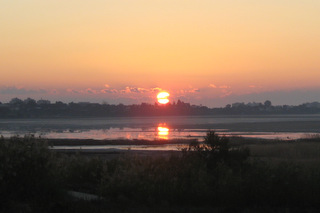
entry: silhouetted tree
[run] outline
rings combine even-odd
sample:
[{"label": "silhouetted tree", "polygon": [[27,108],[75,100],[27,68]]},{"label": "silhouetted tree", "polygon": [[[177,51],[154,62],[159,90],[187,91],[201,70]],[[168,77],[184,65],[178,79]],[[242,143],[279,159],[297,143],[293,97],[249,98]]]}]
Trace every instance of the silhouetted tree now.
[{"label": "silhouetted tree", "polygon": [[28,98],[24,100],[23,103],[28,106],[33,107],[31,106],[36,106],[37,105],[35,100],[30,98]]},{"label": "silhouetted tree", "polygon": [[11,105],[16,105],[14,106],[21,105],[23,104],[23,101],[20,99],[18,98],[15,98],[11,99],[12,100],[8,103]]},{"label": "silhouetted tree", "polygon": [[272,104],[270,100],[266,100],[264,103],[264,105],[267,109],[268,108],[272,106]]}]

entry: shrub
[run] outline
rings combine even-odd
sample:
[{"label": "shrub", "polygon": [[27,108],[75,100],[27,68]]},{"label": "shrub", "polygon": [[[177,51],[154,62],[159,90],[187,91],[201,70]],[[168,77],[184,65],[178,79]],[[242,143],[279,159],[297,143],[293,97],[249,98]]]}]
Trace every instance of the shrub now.
[{"label": "shrub", "polygon": [[50,152],[45,141],[40,138],[36,138],[32,135],[28,135],[22,138],[17,136],[9,139],[5,139],[1,136],[0,143],[0,197],[2,197],[2,208],[8,208],[20,204],[27,204],[36,203],[39,207],[42,204],[47,206],[50,205],[52,199],[57,197],[59,194],[58,187],[59,183],[59,179],[56,175],[56,169],[54,161],[54,153]]},{"label": "shrub", "polygon": [[237,165],[241,164],[249,157],[250,153],[248,148],[237,147],[237,148],[229,146],[229,139],[225,136],[220,136],[213,131],[208,131],[204,139],[203,144],[196,141],[190,144],[188,149],[184,150],[184,154],[188,153],[189,154],[195,153],[197,155],[206,160],[206,162],[209,168],[213,168],[219,163],[226,163],[230,165],[238,164]]}]

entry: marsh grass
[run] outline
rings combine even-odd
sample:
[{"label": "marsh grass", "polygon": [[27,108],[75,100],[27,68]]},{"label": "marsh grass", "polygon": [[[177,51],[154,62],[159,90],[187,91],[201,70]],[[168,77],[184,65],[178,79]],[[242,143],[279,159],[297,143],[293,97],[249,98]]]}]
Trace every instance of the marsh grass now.
[{"label": "marsh grass", "polygon": [[[107,160],[103,158],[82,155],[78,154],[66,155],[49,150],[45,140],[29,136],[22,138],[0,139],[0,191],[2,199],[0,211],[5,212],[149,212],[253,212],[259,211],[272,212],[299,212],[303,211],[316,212],[320,209],[320,165],[317,153],[320,147],[316,142],[307,142],[255,143],[251,142],[244,146],[240,145],[233,146],[231,139],[221,137],[209,131],[204,143],[191,143],[189,148],[166,157],[160,156],[122,155],[118,158]],[[78,200],[67,195],[68,190],[90,193],[100,196],[102,200],[94,201]]]},{"label": "marsh grass", "polygon": [[320,161],[320,142],[279,142],[281,143],[259,144],[250,145],[246,146],[251,150],[251,156],[257,158],[273,158],[281,160],[288,160],[296,162],[307,160]]},{"label": "marsh grass", "polygon": [[45,140],[40,138],[36,138],[32,135],[27,135],[22,137],[15,136],[9,139],[0,138],[0,187],[1,207],[4,208],[14,209],[20,206],[24,208],[27,213],[32,209],[36,209],[40,210],[49,207],[54,204],[51,201],[56,199],[62,195],[59,186],[60,180],[55,162],[55,157],[53,153],[49,151]]}]

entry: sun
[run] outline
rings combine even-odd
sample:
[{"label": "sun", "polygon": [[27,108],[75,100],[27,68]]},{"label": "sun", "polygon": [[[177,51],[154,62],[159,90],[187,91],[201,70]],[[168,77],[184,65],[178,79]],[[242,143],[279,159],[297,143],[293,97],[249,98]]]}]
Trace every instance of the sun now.
[{"label": "sun", "polygon": [[168,97],[171,95],[167,92],[160,92],[159,94],[158,92],[157,99],[160,104],[167,104],[169,101]]}]

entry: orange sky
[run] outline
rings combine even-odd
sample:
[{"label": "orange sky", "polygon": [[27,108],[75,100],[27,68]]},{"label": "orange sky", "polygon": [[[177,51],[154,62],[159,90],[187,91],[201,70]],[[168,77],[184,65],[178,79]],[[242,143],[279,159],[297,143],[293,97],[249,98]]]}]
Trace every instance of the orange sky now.
[{"label": "orange sky", "polygon": [[[26,95],[32,96],[32,92],[41,90],[44,97],[55,94],[57,99],[69,92],[69,98],[73,98],[71,91],[76,91],[80,99],[85,99],[94,93],[83,92],[89,89],[98,92],[95,99],[112,101],[118,98],[130,99],[133,94],[118,92],[127,88],[141,88],[145,89],[141,99],[148,101],[153,94],[151,88],[161,88],[192,101],[213,98],[220,98],[232,95],[241,95],[271,91],[303,90],[319,88],[320,70],[320,0],[298,0],[284,1],[268,0],[218,1],[204,0],[200,1],[188,0],[109,0],[105,1],[97,0],[88,1],[80,0],[59,1],[24,0],[10,1],[0,1],[0,101],[10,96],[21,95],[21,90]],[[114,93],[104,92],[106,83]]]}]

